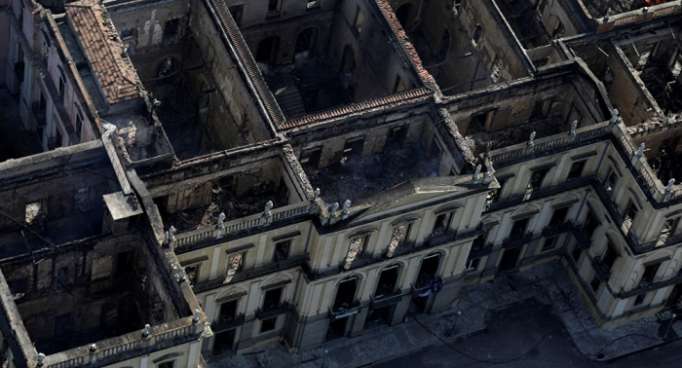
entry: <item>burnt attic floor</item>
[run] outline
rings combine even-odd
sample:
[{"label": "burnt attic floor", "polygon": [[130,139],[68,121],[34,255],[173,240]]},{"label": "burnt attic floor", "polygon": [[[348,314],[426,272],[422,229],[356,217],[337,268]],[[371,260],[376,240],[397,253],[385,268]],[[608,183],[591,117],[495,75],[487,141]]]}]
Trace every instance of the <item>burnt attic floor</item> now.
[{"label": "burnt attic floor", "polygon": [[307,169],[307,172],[314,187],[320,188],[322,197],[329,203],[338,202],[342,204],[346,199],[350,199],[355,205],[372,196],[380,194],[412,179],[438,176],[440,161],[438,156],[429,157],[420,146],[412,145],[386,150],[382,153],[350,158],[343,163],[339,162],[318,170]]},{"label": "burnt attic floor", "polygon": [[611,15],[625,12],[638,9],[646,5],[644,0],[581,0],[590,13],[594,17],[602,17],[605,15]]},{"label": "burnt attic floor", "polygon": [[180,231],[188,231],[203,227],[216,225],[221,212],[225,214],[225,221],[228,221],[263,212],[267,202],[272,201],[275,208],[288,205],[288,190],[283,182],[276,185],[271,182],[262,182],[255,185],[243,193],[238,195],[229,186],[213,187],[211,204],[177,212],[171,214],[162,209],[164,222],[173,226]]},{"label": "burnt attic floor", "polygon": [[504,129],[492,132],[478,131],[471,131],[467,132],[466,137],[474,146],[474,150],[476,154],[484,153],[488,148],[493,149],[497,149],[522,143],[527,142],[532,132],[536,133],[535,140],[565,132],[570,131],[570,123],[561,117],[554,118],[550,117],[529,122],[525,124],[517,125]]},{"label": "burnt attic floor", "polygon": [[35,132],[31,132],[23,129],[22,123],[18,107],[18,100],[10,94],[8,90],[0,88],[0,128],[0,162],[10,159],[23,157],[38,153],[42,151],[39,134]]},{"label": "burnt attic floor", "polygon": [[343,76],[335,72],[321,61],[315,58],[300,58],[296,63],[283,66],[261,66],[261,70],[268,85],[285,115],[289,118],[293,118],[331,108],[352,102],[351,95],[347,89],[343,87]]},{"label": "burnt attic floor", "polygon": [[682,81],[680,81],[680,72],[682,68],[682,64],[678,61],[675,67],[675,70],[671,70],[667,65],[659,63],[651,63],[641,72],[640,76],[649,91],[653,96],[661,108],[666,114],[682,112]]},{"label": "burnt attic floor", "polygon": [[[36,221],[36,223],[29,225],[25,224],[22,219],[10,218],[8,219],[16,224],[12,229],[6,229],[0,232],[0,259],[4,259],[35,250],[45,248],[95,236],[102,233],[102,210],[93,210],[84,212],[79,216],[66,218],[44,222]],[[3,211],[2,204],[0,204],[0,216],[8,218],[7,212]]]}]

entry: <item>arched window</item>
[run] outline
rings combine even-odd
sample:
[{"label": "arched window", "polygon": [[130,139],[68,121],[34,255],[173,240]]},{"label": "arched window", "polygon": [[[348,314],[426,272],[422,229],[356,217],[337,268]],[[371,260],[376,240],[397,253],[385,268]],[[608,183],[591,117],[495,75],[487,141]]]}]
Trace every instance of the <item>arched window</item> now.
[{"label": "arched window", "polygon": [[420,288],[428,286],[437,279],[437,276],[440,264],[441,257],[441,253],[434,253],[423,258],[419,273],[416,280],[415,285],[418,288]]},{"label": "arched window", "polygon": [[394,264],[383,269],[380,274],[376,287],[375,298],[379,298],[391,295],[397,291],[398,287],[398,283],[400,271],[400,264]]},{"label": "arched window", "polygon": [[353,306],[357,292],[359,278],[355,277],[349,277],[339,282],[337,289],[336,297],[332,309],[335,311],[341,309],[347,309]]}]

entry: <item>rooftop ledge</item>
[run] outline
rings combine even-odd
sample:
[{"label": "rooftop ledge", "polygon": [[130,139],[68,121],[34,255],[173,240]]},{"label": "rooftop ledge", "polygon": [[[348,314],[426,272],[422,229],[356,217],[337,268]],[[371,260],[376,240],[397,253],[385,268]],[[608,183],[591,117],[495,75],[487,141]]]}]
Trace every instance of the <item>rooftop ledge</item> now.
[{"label": "rooftop ledge", "polygon": [[109,339],[97,341],[99,343],[79,347],[50,355],[44,358],[44,366],[48,368],[100,367],[152,352],[183,344],[200,338],[203,334],[210,333],[210,329],[202,324],[194,317],[187,317],[175,321],[147,328]]},{"label": "rooftop ledge", "polygon": [[509,165],[534,156],[556,153],[576,146],[594,143],[600,140],[612,139],[615,144],[628,168],[643,190],[656,207],[667,206],[669,202],[677,202],[682,201],[682,185],[675,185],[674,181],[665,184],[658,178],[646,159],[642,146],[636,147],[627,132],[627,128],[620,121],[617,125],[610,122],[605,122],[585,127],[577,130],[575,136],[567,132],[538,139],[531,144],[527,142],[492,151],[490,155],[492,162],[496,165]]},{"label": "rooftop ledge", "polygon": [[[348,219],[358,214],[373,215],[365,212],[370,208],[384,209],[383,203],[396,204],[391,199],[391,193],[382,193],[378,198],[386,200],[345,207],[337,204],[329,204],[318,196],[311,200],[293,204],[283,207],[266,210],[260,213],[233,220],[212,226],[207,226],[194,230],[178,233],[171,237],[172,246],[179,252],[188,251],[200,246],[224,242],[230,237],[256,229],[303,219],[312,215],[319,216],[321,221],[325,225],[332,225],[340,221]],[[474,175],[464,175],[453,177],[439,177],[416,179],[408,182],[413,193],[437,196],[444,194],[463,193],[467,190],[494,185],[492,179],[488,178],[485,173],[479,173],[478,178]],[[404,193],[405,188],[399,187],[392,192]]]},{"label": "rooftop ledge", "polygon": [[677,0],[653,6],[645,7],[613,15],[601,17],[595,17],[589,12],[584,4],[585,1],[593,1],[591,0],[580,0],[580,4],[584,11],[586,16],[597,23],[597,33],[610,31],[612,29],[649,21],[682,13],[682,1]]}]

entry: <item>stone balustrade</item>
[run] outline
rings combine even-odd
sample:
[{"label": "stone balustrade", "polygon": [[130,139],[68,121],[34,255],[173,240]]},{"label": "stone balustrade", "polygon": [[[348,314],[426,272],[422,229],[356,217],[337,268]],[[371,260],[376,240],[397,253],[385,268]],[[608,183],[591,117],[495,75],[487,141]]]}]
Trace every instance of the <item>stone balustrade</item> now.
[{"label": "stone balustrade", "polygon": [[117,337],[98,341],[97,345],[83,346],[54,354],[45,357],[45,367],[50,368],[100,367],[155,351],[186,343],[199,337],[202,333],[204,327],[196,322],[192,317],[187,317],[172,322],[136,331]]},{"label": "stone balustrade", "polygon": [[213,240],[219,240],[236,233],[243,232],[307,215],[311,212],[311,203],[306,201],[278,208],[272,209],[269,216],[263,212],[226,222],[221,226],[207,226],[198,229],[177,234],[174,247],[179,250],[186,248],[190,248],[195,245]]}]

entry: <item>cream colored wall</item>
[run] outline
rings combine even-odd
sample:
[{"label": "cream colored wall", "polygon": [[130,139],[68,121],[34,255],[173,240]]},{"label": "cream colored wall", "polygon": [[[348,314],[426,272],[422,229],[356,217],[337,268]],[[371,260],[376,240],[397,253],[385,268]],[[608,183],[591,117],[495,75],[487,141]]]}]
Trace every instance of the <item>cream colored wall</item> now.
[{"label": "cream colored wall", "polygon": [[[242,270],[251,269],[261,267],[270,263],[273,257],[275,244],[273,238],[291,234],[298,233],[292,240],[290,257],[302,256],[306,254],[306,248],[311,222],[303,222],[286,226],[266,232],[256,234],[219,243],[214,246],[200,249],[178,255],[180,262],[184,266],[200,264],[200,269],[197,283],[224,278],[227,267],[228,258],[232,255],[234,251],[246,246],[253,245],[245,251],[239,251],[235,253],[244,253]],[[194,260],[201,260],[198,262],[190,262]]]},{"label": "cream colored wall", "polygon": [[106,366],[108,368],[157,368],[159,364],[173,360],[175,363],[174,368],[195,368],[198,366],[200,357],[200,341],[193,342],[158,351],[129,360]]}]

